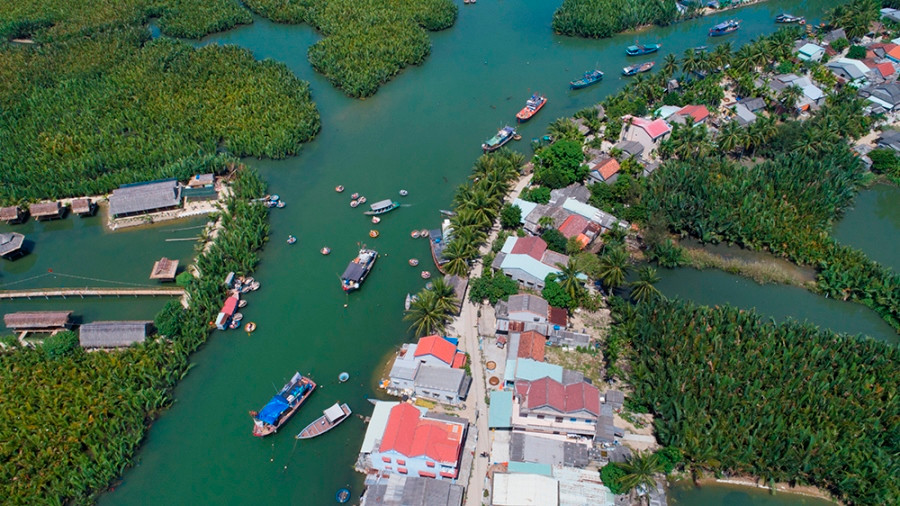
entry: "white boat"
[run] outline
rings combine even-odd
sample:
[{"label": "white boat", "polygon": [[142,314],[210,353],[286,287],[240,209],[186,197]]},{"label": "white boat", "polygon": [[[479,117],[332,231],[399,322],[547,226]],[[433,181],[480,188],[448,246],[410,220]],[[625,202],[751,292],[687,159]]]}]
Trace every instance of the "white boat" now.
[{"label": "white boat", "polygon": [[296,436],[297,439],[307,439],[319,436],[330,430],[344,421],[353,413],[346,403],[340,405],[337,403],[323,411],[323,415],[311,423]]}]

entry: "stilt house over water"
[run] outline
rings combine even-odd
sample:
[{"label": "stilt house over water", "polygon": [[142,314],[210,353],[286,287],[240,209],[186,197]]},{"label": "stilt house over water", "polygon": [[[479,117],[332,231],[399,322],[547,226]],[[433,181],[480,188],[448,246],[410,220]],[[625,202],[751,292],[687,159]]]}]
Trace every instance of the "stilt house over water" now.
[{"label": "stilt house over water", "polygon": [[27,218],[27,212],[18,206],[0,207],[0,221],[4,221],[10,224],[16,224],[24,222]]},{"label": "stilt house over water", "polygon": [[157,279],[163,281],[174,281],[179,264],[179,260],[171,260],[165,257],[164,257],[154,263],[152,271],[150,275],[150,279]]},{"label": "stilt house over water", "polygon": [[47,202],[43,203],[32,204],[29,208],[30,215],[34,218],[41,221],[60,219],[64,217],[65,207],[59,202]]},{"label": "stilt house over water", "polygon": [[79,328],[79,344],[84,348],[112,349],[130,346],[135,343],[142,343],[152,331],[152,321],[109,321],[84,324]]},{"label": "stilt house over water", "polygon": [[0,257],[8,259],[15,259],[25,255],[26,253],[23,247],[25,236],[18,233],[7,233],[3,234],[0,234]]},{"label": "stilt house over water", "polygon": [[74,199],[71,204],[71,208],[73,213],[77,214],[83,217],[87,216],[91,216],[95,213],[96,209],[96,205],[91,199],[85,198],[80,199]]},{"label": "stilt house over water", "polygon": [[182,201],[181,185],[174,179],[163,180],[125,185],[115,190],[109,198],[109,213],[111,217],[117,218],[167,210],[179,207]]},{"label": "stilt house over water", "polygon": [[4,323],[7,329],[18,332],[53,332],[62,330],[71,329],[73,325],[71,318],[72,311],[34,311],[32,312],[22,312],[8,313],[4,315]]}]

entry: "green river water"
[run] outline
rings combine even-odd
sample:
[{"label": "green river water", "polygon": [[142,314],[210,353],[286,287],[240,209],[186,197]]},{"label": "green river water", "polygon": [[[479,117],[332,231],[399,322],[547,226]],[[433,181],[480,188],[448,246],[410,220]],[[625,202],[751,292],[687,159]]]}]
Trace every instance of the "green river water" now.
[{"label": "green river water", "polygon": [[[245,316],[260,326],[251,338],[244,332],[216,332],[193,357],[194,369],[176,388],[174,405],[155,422],[134,462],[115,489],[99,498],[103,504],[331,504],[337,489],[350,484],[355,498],[361,491],[361,477],[352,468],[366,426],[355,417],[326,436],[301,443],[291,437],[335,401],[348,402],[356,414],[368,415],[380,368],[394,348],[411,338],[402,319],[403,297],[425,284],[418,272],[429,264],[427,242],[409,238],[410,230],[437,226],[439,209],[448,207],[455,187],[466,178],[484,140],[513,118],[532,90],[548,94],[548,106],[520,130],[525,140],[511,147],[528,153],[527,139],[541,135],[549,122],[593,104],[622,85],[619,68],[642,59],[625,59],[623,48],[634,42],[634,34],[598,41],[553,36],[548,25],[558,2],[485,2],[461,8],[456,26],[432,35],[433,51],[424,65],[408,69],[368,100],[348,99],[310,68],[305,51],[319,36],[307,26],[278,25],[257,18],[254,24],[211,37],[201,43],[231,43],[250,49],[257,57],[279,60],[310,84],[322,116],[323,132],[296,157],[284,161],[250,160],[288,205],[271,213],[272,236],[256,275],[263,288],[249,296]],[[190,257],[192,243],[160,243],[165,229],[191,226],[179,224],[159,229],[111,234],[95,231],[79,258],[72,243],[81,234],[32,231],[29,238],[59,247],[36,249],[34,257],[18,260],[12,273],[4,263],[3,283],[25,280],[15,287],[39,286],[49,278],[28,279],[48,270],[144,284],[154,256]],[[665,51],[680,54],[688,47],[731,41],[736,46],[776,28],[771,18],[789,6],[792,13],[816,20],[827,2],[771,1],[728,13],[643,32],[641,42],[663,42]],[[259,409],[296,369],[313,377],[322,387],[280,433],[262,440],[251,437],[248,411]],[[4,308],[76,307],[87,319],[150,317],[164,301],[102,300],[104,304],[68,301],[4,304]],[[862,307],[845,303],[848,313],[834,320],[821,319],[835,312],[834,302],[810,296],[808,312],[797,315],[837,329],[891,338]],[[338,277],[361,241],[383,253],[364,288],[348,297],[340,290]],[[348,194],[359,191],[373,201],[385,198],[400,199],[404,207],[383,217],[378,240],[367,237],[373,225],[357,210],[350,209]],[[720,486],[676,493],[681,504],[722,504]],[[568,81],[596,66],[608,73],[601,85],[575,92],[567,90]],[[706,28],[729,17],[741,18],[744,27],[732,36],[709,41]],[[770,297],[770,286],[755,292],[750,285],[731,288],[751,294],[731,302],[745,307],[762,306]],[[696,283],[729,285],[709,270]],[[791,495],[779,495],[766,504],[797,504]],[[341,370],[352,374],[349,383],[336,382]],[[423,259],[419,269],[406,265],[409,257]],[[288,233],[300,238],[296,245],[284,244]],[[334,252],[323,258],[317,250],[326,245]],[[46,228],[84,226],[61,222]],[[348,189],[341,195],[332,190],[340,183]],[[410,191],[408,198],[396,195],[402,187]]]}]

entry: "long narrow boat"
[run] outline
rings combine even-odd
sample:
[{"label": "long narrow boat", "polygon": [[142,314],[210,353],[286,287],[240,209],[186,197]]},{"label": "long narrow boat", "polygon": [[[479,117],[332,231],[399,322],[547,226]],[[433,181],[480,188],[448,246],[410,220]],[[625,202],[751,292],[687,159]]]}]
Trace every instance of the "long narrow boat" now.
[{"label": "long narrow boat", "polygon": [[263,437],[274,433],[295,414],[316,388],[316,383],[309,378],[304,377],[297,371],[289,382],[258,412],[250,412],[254,422],[252,434],[258,437]]},{"label": "long narrow boat", "polygon": [[491,152],[498,149],[510,141],[516,133],[515,127],[505,126],[504,128],[500,129],[496,135],[481,145],[484,152]]},{"label": "long narrow boat", "polygon": [[626,54],[630,56],[638,56],[653,53],[659,50],[662,44],[654,43],[656,44],[637,44],[630,46],[626,48]]},{"label": "long narrow boat", "polygon": [[801,24],[805,24],[805,18],[791,15],[792,14],[782,13],[775,17],[775,23],[786,24],[791,24],[796,23]]},{"label": "long narrow boat", "polygon": [[623,75],[627,76],[631,76],[635,75],[639,73],[647,72],[652,69],[656,62],[651,61],[649,62],[644,62],[644,63],[623,68]]},{"label": "long narrow boat", "polygon": [[397,201],[391,201],[390,199],[386,199],[375,203],[370,205],[370,211],[365,211],[364,214],[367,215],[378,215],[386,213],[401,206]]},{"label": "long narrow boat", "polygon": [[546,104],[547,100],[545,96],[535,93],[526,101],[526,105],[516,114],[517,121],[521,123],[529,120]]},{"label": "long narrow boat", "polygon": [[378,251],[363,248],[359,252],[358,256],[349,263],[345,271],[341,277],[342,287],[345,292],[349,292],[358,289],[365,280],[367,276],[373,267],[378,255]]},{"label": "long narrow boat", "polygon": [[349,407],[346,403],[339,405],[336,403],[323,411],[323,415],[311,423],[300,432],[296,437],[298,439],[309,439],[324,434],[348,418],[352,413]]},{"label": "long narrow boat", "polygon": [[709,30],[709,36],[712,37],[726,35],[738,30],[740,26],[740,22],[732,19],[721,23],[716,25]]},{"label": "long narrow boat", "polygon": [[582,78],[570,82],[570,89],[581,89],[596,83],[602,80],[604,73],[598,69],[586,72],[585,72]]}]

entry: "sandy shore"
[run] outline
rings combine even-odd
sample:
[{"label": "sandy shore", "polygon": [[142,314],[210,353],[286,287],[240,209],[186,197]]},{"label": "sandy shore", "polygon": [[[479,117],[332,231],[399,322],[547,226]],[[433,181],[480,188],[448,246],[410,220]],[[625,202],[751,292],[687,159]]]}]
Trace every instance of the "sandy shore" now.
[{"label": "sandy shore", "polygon": [[[838,504],[843,504],[835,500],[828,492],[813,486],[792,486],[788,483],[781,482],[777,482],[774,487],[776,491],[783,493],[794,494],[823,499],[836,502]],[[762,483],[760,479],[748,476],[738,476],[722,479],[710,478],[706,478],[699,480],[699,485],[720,484],[724,484],[751,487],[770,490],[770,487]]]},{"label": "sandy shore", "polygon": [[[742,3],[733,5],[720,9],[714,9],[706,7],[698,11],[697,15],[689,18],[678,19],[675,23],[697,18],[721,13],[760,3],[767,0],[749,0]],[[647,30],[655,26],[654,24],[645,24],[621,33],[639,33]]]}]

